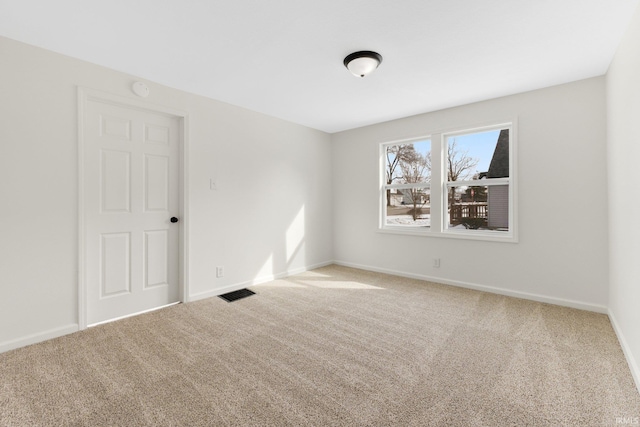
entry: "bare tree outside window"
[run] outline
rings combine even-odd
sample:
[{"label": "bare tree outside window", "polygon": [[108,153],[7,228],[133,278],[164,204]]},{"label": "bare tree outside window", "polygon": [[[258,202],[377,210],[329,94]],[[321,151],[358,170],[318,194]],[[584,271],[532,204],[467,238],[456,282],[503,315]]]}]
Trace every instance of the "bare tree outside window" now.
[{"label": "bare tree outside window", "polygon": [[[403,178],[396,173],[399,166],[405,158],[410,158],[414,156],[416,152],[413,144],[403,144],[401,145],[392,145],[387,147],[386,152],[386,180],[387,184],[392,184],[397,181]],[[390,189],[387,189],[387,206],[391,206]]]},{"label": "bare tree outside window", "polygon": [[[447,177],[448,181],[466,180],[472,177],[476,171],[479,160],[471,157],[468,154],[468,150],[461,150],[457,147],[457,143],[454,137],[447,145]],[[449,206],[455,205],[455,188],[453,187],[449,189]]]},{"label": "bare tree outside window", "polygon": [[[400,166],[402,174],[402,180],[406,183],[422,183],[429,182],[431,169],[431,159],[430,152],[422,154],[414,150],[408,153],[400,162]],[[415,222],[422,213],[422,207],[428,200],[429,195],[425,193],[424,188],[409,188],[412,207],[410,213]]]}]

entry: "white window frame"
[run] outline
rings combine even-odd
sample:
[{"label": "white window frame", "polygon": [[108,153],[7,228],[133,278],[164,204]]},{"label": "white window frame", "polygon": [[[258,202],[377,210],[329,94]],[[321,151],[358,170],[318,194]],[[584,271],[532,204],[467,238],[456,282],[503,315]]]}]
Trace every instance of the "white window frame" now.
[{"label": "white window frame", "polygon": [[[399,234],[457,239],[477,240],[514,243],[518,243],[517,186],[517,118],[506,121],[494,121],[489,124],[476,126],[461,127],[433,132],[424,136],[393,141],[387,141],[379,144],[380,161],[379,170],[380,181],[379,202],[380,210],[378,232],[382,233]],[[510,172],[508,178],[496,178],[477,180],[447,182],[447,161],[446,157],[447,147],[447,137],[485,132],[502,129],[509,129],[509,164]],[[461,230],[448,228],[448,188],[458,186],[493,186],[496,185],[508,185],[509,203],[509,231],[480,230]],[[386,147],[390,145],[407,144],[427,140],[431,140],[431,153],[432,165],[430,186],[423,184],[386,184]],[[395,226],[386,224],[386,188],[413,188],[411,187],[430,188],[430,227]]]}]

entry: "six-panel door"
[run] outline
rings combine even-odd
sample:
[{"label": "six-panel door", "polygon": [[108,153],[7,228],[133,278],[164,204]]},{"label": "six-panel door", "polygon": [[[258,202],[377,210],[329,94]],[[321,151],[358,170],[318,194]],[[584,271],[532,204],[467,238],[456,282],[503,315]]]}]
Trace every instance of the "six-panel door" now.
[{"label": "six-panel door", "polygon": [[84,154],[84,192],[87,311],[87,324],[93,324],[179,301],[178,275],[178,243],[179,225],[169,220],[179,212],[178,195],[179,120],[175,117],[144,110],[90,100],[86,104],[83,128]]}]

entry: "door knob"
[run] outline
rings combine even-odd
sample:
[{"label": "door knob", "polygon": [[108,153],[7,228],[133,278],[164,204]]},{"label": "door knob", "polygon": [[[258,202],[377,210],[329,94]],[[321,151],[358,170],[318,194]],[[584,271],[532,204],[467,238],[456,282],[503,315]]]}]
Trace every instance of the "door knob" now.
[{"label": "door knob", "polygon": [[180,220],[176,217],[171,217],[170,222],[172,223],[176,223]]}]

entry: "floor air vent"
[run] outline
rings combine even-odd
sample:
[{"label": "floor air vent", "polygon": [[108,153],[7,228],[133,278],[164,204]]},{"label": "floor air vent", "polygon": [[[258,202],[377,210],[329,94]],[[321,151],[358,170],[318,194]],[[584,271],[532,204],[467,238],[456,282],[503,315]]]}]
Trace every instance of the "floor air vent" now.
[{"label": "floor air vent", "polygon": [[252,291],[245,288],[246,289],[242,289],[224,294],[218,296],[228,302],[232,302],[255,294],[256,293]]}]

